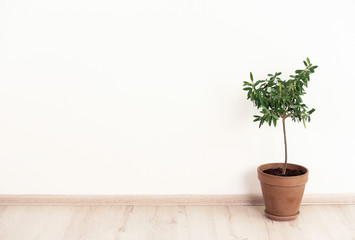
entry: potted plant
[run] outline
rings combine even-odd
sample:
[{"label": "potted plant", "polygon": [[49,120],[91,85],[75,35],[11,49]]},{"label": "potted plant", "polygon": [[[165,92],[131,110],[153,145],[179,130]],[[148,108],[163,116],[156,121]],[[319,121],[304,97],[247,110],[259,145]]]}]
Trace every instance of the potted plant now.
[{"label": "potted plant", "polygon": [[302,122],[306,128],[306,123],[311,120],[310,116],[316,109],[309,110],[302,100],[302,96],[306,93],[305,90],[310,80],[310,76],[317,67],[312,65],[308,57],[304,63],[305,69],[295,71],[295,75],[290,75],[289,80],[280,80],[281,71],[274,74],[268,74],[268,78],[265,80],[254,81],[252,73],[250,73],[250,82],[244,80],[243,90],[247,91],[247,99],[250,99],[260,111],[260,115],[254,115],[254,122],[259,122],[259,128],[265,123],[276,126],[279,119],[282,119],[285,154],[285,159],[283,163],[270,163],[259,166],[257,170],[259,180],[261,184],[262,192],[265,204],[265,215],[273,220],[286,221],[295,219],[299,214],[299,209],[303,196],[305,185],[308,179],[308,169],[302,166],[288,163],[287,154],[286,127],[285,128],[286,119],[290,118],[293,122]]}]

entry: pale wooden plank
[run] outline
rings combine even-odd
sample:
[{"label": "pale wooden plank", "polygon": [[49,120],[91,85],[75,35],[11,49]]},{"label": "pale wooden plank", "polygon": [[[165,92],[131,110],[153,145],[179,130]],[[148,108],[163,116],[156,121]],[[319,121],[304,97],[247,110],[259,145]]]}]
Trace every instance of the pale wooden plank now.
[{"label": "pale wooden plank", "polygon": [[177,217],[178,221],[178,239],[191,240],[190,228],[188,220],[188,216],[186,210],[186,206],[178,206],[178,213]]},{"label": "pale wooden plank", "polygon": [[155,212],[153,216],[150,220],[150,224],[151,224],[150,228],[152,233],[152,235],[151,239],[158,240],[163,240],[167,239],[172,240],[178,240],[180,235],[178,226],[179,222],[178,215],[178,206],[156,206],[155,208]]},{"label": "pale wooden plank", "polygon": [[189,235],[191,239],[202,240],[213,240],[217,239],[217,234],[215,226],[215,222],[214,213],[212,208],[208,206],[186,206],[185,209],[187,218],[187,222],[189,227]]},{"label": "pale wooden plank", "polygon": [[16,240],[49,239],[82,240],[100,239],[111,240],[161,240],[165,239],[174,240],[266,240],[292,240],[301,239],[313,240],[324,239],[347,240],[354,239],[355,233],[355,205],[312,205],[301,207],[301,214],[295,221],[287,222],[276,222],[264,217],[264,206],[42,206],[16,206],[0,207],[0,240]]},{"label": "pale wooden plank", "polygon": [[128,218],[134,206],[81,206],[75,208],[71,217],[70,222],[64,234],[63,239],[80,239],[84,240],[95,239],[117,239],[121,232],[125,232],[125,225]]},{"label": "pale wooden plank", "polygon": [[34,216],[36,212],[33,212],[33,208],[22,207],[18,207],[14,206],[12,207],[7,207],[7,208],[3,213],[0,219],[0,239],[5,240],[17,240],[24,239],[24,233],[26,228],[30,222],[30,216]]},{"label": "pale wooden plank", "polygon": [[226,206],[226,208],[229,213],[230,223],[232,231],[236,237],[236,239],[245,240],[252,239],[259,240],[270,239],[269,236],[270,235],[267,226],[264,222],[268,220],[264,215],[263,210],[264,212],[264,207],[260,206],[252,206],[248,207],[238,206]]},{"label": "pale wooden plank", "polygon": [[65,230],[69,222],[72,212],[72,207],[68,206],[58,206],[54,207],[48,206],[38,207],[40,206],[34,206],[32,211],[36,213],[31,215],[27,216],[30,220],[30,221],[24,232],[25,239],[48,240],[48,239],[55,240],[61,240]]},{"label": "pale wooden plank", "polygon": [[0,220],[3,214],[6,210],[8,206],[0,206]]},{"label": "pale wooden plank", "polygon": [[322,226],[326,227],[328,232],[330,233],[331,239],[346,239],[350,237],[348,236],[353,236],[355,239],[355,230],[354,232],[355,219],[350,217],[351,216],[347,214],[355,207],[336,205],[333,206],[326,205],[322,206],[314,206],[313,210],[318,211],[319,220],[317,221],[322,223]]},{"label": "pale wooden plank", "polygon": [[63,232],[66,227],[69,218],[71,214],[71,207],[42,207],[34,206],[30,207],[26,206],[11,206],[4,212],[0,219],[0,239],[39,239],[37,240],[46,239],[61,239]]},{"label": "pale wooden plank", "polygon": [[216,234],[216,239],[219,240],[227,240],[244,239],[239,237],[233,226],[232,217],[232,215],[228,206],[213,206],[212,209],[213,209],[215,226]]},{"label": "pale wooden plank", "polygon": [[65,230],[63,234],[63,239],[80,239],[80,237],[85,230],[84,225],[85,227],[86,221],[86,216],[87,216],[90,209],[90,206],[73,206],[73,210],[66,229]]},{"label": "pale wooden plank", "polygon": [[346,226],[349,230],[350,233],[351,231],[351,236],[353,236],[353,240],[355,239],[355,205],[341,205],[341,213],[340,213],[343,217],[344,222],[343,220],[344,226]]},{"label": "pale wooden plank", "polygon": [[124,231],[120,233],[120,237],[117,239],[128,240],[133,240],[137,239],[142,240],[154,240],[154,238],[156,233],[152,227],[152,223],[153,223],[157,213],[158,213],[158,206],[134,206],[132,211],[124,226]]},{"label": "pale wooden plank", "polygon": [[[327,221],[333,222],[332,219],[327,219],[323,217],[321,211],[320,206],[314,205],[310,206],[302,206],[300,210],[302,212],[296,221],[298,224],[303,233],[307,236],[308,239],[312,240],[316,240],[320,239],[329,240],[334,239],[326,224]],[[331,206],[334,207],[334,205]]]}]

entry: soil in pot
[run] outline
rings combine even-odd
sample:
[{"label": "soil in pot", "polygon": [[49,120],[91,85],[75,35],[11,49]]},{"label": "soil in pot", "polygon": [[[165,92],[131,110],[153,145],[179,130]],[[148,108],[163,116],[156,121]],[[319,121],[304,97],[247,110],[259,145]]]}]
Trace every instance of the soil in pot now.
[{"label": "soil in pot", "polygon": [[270,168],[263,171],[265,173],[272,175],[279,176],[283,176],[287,177],[296,176],[302,175],[306,173],[306,171],[302,170],[294,170],[287,168],[286,171],[285,175],[282,174],[282,170],[284,170],[280,167],[278,168]]}]

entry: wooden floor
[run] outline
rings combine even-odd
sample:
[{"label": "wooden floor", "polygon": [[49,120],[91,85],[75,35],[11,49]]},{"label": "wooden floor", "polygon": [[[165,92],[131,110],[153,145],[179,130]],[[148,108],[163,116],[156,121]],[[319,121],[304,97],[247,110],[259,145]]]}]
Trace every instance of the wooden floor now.
[{"label": "wooden floor", "polygon": [[262,240],[266,239],[277,240],[290,240],[295,239],[306,240],[310,239],[319,240],[325,240],[329,239],[344,240],[355,239],[355,205],[310,205],[301,207],[301,214],[297,220],[289,222],[277,222],[267,219],[263,214],[263,206],[0,206],[0,240],[34,239],[53,240],[59,239],[78,240],[94,239],[99,240],[114,239],[121,240],[125,239],[134,240],[210,240]]}]

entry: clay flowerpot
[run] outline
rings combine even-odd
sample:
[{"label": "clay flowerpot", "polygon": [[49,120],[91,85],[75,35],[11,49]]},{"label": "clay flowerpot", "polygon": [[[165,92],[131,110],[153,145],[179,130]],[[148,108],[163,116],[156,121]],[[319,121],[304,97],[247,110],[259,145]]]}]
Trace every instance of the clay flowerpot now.
[{"label": "clay flowerpot", "polygon": [[264,173],[262,172],[267,169],[274,168],[283,167],[284,163],[272,163],[259,166],[257,170],[259,179],[261,184],[262,192],[265,204],[265,215],[270,218],[274,220],[281,221],[288,221],[296,219],[299,214],[299,210],[300,206],[303,196],[305,185],[308,179],[308,169],[302,166],[293,164],[288,164],[287,168],[294,170],[302,170],[306,172],[305,174],[297,176],[292,176],[288,177],[284,176],[277,176]]}]

